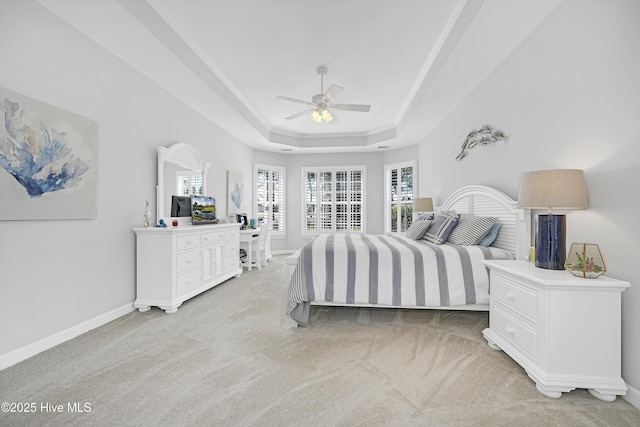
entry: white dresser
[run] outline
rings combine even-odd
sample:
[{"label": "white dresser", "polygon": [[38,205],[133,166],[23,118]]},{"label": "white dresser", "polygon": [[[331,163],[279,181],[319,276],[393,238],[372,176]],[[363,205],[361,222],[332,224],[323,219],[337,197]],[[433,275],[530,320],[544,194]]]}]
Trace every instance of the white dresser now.
[{"label": "white dresser", "polygon": [[627,388],[621,376],[621,293],[630,286],[628,282],[602,277],[591,279],[578,278],[563,270],[549,270],[537,268],[532,264],[524,261],[483,261],[490,270],[490,326],[482,332],[491,348],[504,351],[521,366],[535,383],[539,392],[549,397],[556,398],[576,388],[584,388],[600,399],[613,402],[617,395],[626,395]]},{"label": "white dresser", "polygon": [[229,279],[242,273],[239,257],[239,224],[218,224],[161,228],[157,227],[135,228],[137,264],[136,283],[137,294],[134,306],[141,311],[147,311],[152,306],[157,306],[169,313],[175,312],[183,302]]}]

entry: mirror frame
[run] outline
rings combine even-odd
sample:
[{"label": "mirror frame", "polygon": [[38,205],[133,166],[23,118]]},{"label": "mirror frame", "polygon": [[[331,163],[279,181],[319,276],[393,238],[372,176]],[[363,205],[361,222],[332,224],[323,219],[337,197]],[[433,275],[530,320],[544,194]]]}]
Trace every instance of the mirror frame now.
[{"label": "mirror frame", "polygon": [[[176,143],[168,147],[157,147],[158,157],[157,171],[158,179],[156,189],[157,194],[156,196],[157,224],[162,218],[169,227],[173,218],[164,214],[165,210],[165,203],[170,202],[164,200],[165,196],[165,187],[169,184],[164,182],[164,174],[165,164],[173,164],[183,168],[201,172],[203,180],[203,194],[206,195],[206,185],[207,181],[206,176],[210,163],[205,162],[199,152],[192,146],[186,143]],[[190,225],[192,218],[184,218],[178,218],[179,225],[185,225],[187,220]]]}]

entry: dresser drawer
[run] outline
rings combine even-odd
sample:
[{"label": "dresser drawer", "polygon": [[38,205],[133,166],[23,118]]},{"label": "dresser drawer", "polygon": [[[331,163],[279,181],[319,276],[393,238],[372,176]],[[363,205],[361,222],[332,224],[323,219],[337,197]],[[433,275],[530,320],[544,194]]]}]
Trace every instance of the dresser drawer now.
[{"label": "dresser drawer", "polygon": [[233,258],[237,260],[239,256],[239,242],[235,242],[233,243],[227,243],[226,246],[226,257],[229,258]]},{"label": "dresser drawer", "polygon": [[232,242],[239,241],[239,230],[231,230],[226,232],[226,241],[228,242]]},{"label": "dresser drawer", "polygon": [[200,242],[202,246],[206,245],[220,242],[224,242],[225,236],[225,232],[223,231],[216,231],[212,232],[209,232],[201,234],[201,238]]},{"label": "dresser drawer", "polygon": [[537,361],[537,333],[526,326],[498,307],[495,306],[491,308],[490,317],[490,328],[498,333],[525,353],[533,360]]},{"label": "dresser drawer", "polygon": [[193,251],[181,252],[176,255],[176,270],[178,274],[182,272],[199,266],[199,251],[195,250]]},{"label": "dresser drawer", "polygon": [[536,290],[529,288],[517,283],[510,279],[494,272],[491,277],[491,297],[499,301],[513,310],[517,313],[521,314],[535,322],[537,321],[537,295]]},{"label": "dresser drawer", "polygon": [[190,235],[176,236],[176,247],[177,251],[189,249],[194,249],[199,246],[200,238],[199,234],[188,234]]},{"label": "dresser drawer", "polygon": [[238,257],[234,258],[229,258],[226,260],[225,267],[225,272],[231,272],[240,268],[240,262]]},{"label": "dresser drawer", "polygon": [[199,270],[195,269],[182,274],[179,274],[176,279],[177,295],[181,295],[185,292],[197,287],[201,283]]}]

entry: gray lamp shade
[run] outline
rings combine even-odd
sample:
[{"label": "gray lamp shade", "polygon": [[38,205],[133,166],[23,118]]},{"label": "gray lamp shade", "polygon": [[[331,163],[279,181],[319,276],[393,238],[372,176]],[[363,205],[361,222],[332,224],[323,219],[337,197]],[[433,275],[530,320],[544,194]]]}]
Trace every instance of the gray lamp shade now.
[{"label": "gray lamp shade", "polygon": [[433,205],[432,198],[417,198],[419,199],[414,199],[413,203],[414,207],[414,212],[432,212],[433,210]]},{"label": "gray lamp shade", "polygon": [[529,172],[522,174],[520,181],[518,204],[519,207],[535,209],[587,209],[587,194],[585,178],[583,170],[567,169],[561,169],[559,170],[549,170]]}]

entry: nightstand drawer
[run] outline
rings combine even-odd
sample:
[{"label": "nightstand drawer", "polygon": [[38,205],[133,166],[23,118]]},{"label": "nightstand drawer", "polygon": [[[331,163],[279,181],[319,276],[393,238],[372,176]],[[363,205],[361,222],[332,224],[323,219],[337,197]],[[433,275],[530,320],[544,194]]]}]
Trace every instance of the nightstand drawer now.
[{"label": "nightstand drawer", "polygon": [[537,321],[537,294],[536,290],[523,286],[517,283],[512,280],[497,273],[493,273],[491,277],[491,296],[516,312],[530,319],[535,322]]},{"label": "nightstand drawer", "polygon": [[499,308],[494,306],[491,310],[490,315],[490,328],[496,331],[511,343],[519,348],[535,361],[537,360],[537,336],[536,332],[527,327]]}]

